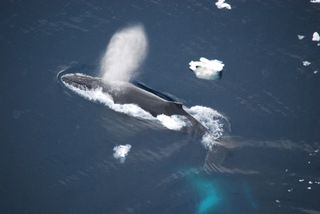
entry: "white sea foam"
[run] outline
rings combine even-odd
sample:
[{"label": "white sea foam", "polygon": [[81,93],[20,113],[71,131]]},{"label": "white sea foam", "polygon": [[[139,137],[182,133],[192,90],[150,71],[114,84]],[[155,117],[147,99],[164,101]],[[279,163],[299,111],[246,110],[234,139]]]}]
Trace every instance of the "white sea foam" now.
[{"label": "white sea foam", "polygon": [[103,76],[103,81],[107,82],[110,81],[123,81],[128,82],[132,78],[134,73],[139,67],[145,58],[147,54],[148,46],[148,41],[144,29],[142,25],[135,25],[123,29],[114,34],[109,43],[106,51],[101,61],[101,72]]},{"label": "white sea foam", "polygon": [[214,144],[216,144],[218,139],[221,138],[224,132],[224,128],[223,120],[227,121],[227,119],[221,114],[217,111],[211,108],[202,106],[194,106],[190,108],[185,108],[186,111],[190,114],[197,120],[205,127],[208,129],[208,132],[202,136],[202,142],[206,148],[211,149]]},{"label": "white sea foam", "polygon": [[186,120],[187,119],[183,116],[177,115],[168,116],[163,114],[159,115],[158,114],[157,118],[161,123],[162,125],[171,130],[175,130],[179,131],[180,130],[185,126],[187,125]]},{"label": "white sea foam", "polygon": [[126,159],[126,157],[128,154],[132,146],[129,144],[125,144],[127,145],[118,145],[113,148],[114,153],[113,155],[115,159],[119,159],[121,163],[124,163]]},{"label": "white sea foam", "polygon": [[200,61],[192,61],[189,63],[189,67],[195,74],[197,78],[211,80],[219,79],[220,72],[222,71],[224,66],[223,62],[215,59],[213,60],[209,60],[201,56]]}]

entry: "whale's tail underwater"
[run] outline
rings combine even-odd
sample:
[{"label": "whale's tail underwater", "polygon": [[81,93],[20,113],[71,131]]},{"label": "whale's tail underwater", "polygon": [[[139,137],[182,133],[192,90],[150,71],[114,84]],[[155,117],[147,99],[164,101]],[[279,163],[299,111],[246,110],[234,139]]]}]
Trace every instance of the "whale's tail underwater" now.
[{"label": "whale's tail underwater", "polygon": [[111,97],[115,104],[132,104],[136,105],[151,115],[156,118],[160,115],[171,116],[175,115],[184,117],[191,126],[191,135],[202,136],[209,131],[208,129],[192,116],[184,110],[182,103],[176,101],[172,98],[165,94],[150,88],[143,84],[138,82],[134,83],[118,81],[114,81],[106,82],[102,80],[102,78],[86,75],[79,73],[69,73],[67,74],[61,75],[60,79],[65,86],[74,91],[78,91],[80,93],[86,91],[99,90],[106,95]]}]

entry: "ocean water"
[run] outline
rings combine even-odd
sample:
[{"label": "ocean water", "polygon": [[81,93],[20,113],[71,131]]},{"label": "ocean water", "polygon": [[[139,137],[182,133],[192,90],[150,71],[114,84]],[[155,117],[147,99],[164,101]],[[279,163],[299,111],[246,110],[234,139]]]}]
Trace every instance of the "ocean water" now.
[{"label": "ocean water", "polygon": [[[223,213],[320,213],[319,197],[320,189],[320,130],[319,108],[320,76],[319,46],[311,40],[313,32],[320,31],[320,4],[313,4],[308,1],[226,1],[232,5],[232,10],[218,10],[213,1],[202,0],[174,1],[134,1],[124,0],[120,1],[40,1],[36,2],[8,1],[1,3],[0,24],[1,28],[0,37],[1,74],[0,89],[1,118],[0,137],[0,213]],[[159,91],[169,93],[188,106],[206,106],[226,116],[225,132],[211,151],[206,150],[200,140],[184,132],[170,130],[158,123],[117,112],[100,103],[89,101],[67,89],[57,78],[59,71],[75,67],[82,73],[94,76],[99,76],[99,65],[111,36],[118,30],[137,23],[143,24],[149,40],[149,51],[145,61],[139,69],[135,79]],[[201,57],[221,60],[225,65],[222,79],[215,81],[199,80],[189,68],[189,62]],[[114,146],[128,144],[132,146],[123,164],[113,157]],[[303,61],[310,61],[311,65],[303,67]],[[299,40],[297,34],[305,35],[305,39]]]}]

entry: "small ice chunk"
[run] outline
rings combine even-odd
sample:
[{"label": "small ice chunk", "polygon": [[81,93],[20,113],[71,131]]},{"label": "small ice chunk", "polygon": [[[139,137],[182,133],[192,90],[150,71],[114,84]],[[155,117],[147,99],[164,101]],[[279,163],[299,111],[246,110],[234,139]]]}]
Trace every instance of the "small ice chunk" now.
[{"label": "small ice chunk", "polygon": [[113,158],[119,159],[121,163],[125,163],[124,162],[132,146],[129,144],[125,144],[127,145],[120,145],[116,146],[113,148],[114,152],[113,156],[115,157]]},{"label": "small ice chunk", "polygon": [[[318,153],[319,151],[319,149],[317,149],[313,152]],[[319,71],[314,71],[317,73]]]},{"label": "small ice chunk", "polygon": [[278,200],[275,200],[276,203],[280,203],[280,200],[276,199]]},{"label": "small ice chunk", "polygon": [[305,36],[303,35],[297,35],[298,39],[301,40],[305,38]]},{"label": "small ice chunk", "polygon": [[[317,74],[318,72],[318,70],[316,70],[312,73]],[[317,153],[318,151],[319,150],[314,151]]]},{"label": "small ice chunk", "polygon": [[303,61],[302,63],[304,67],[305,65],[305,67],[310,65],[312,63],[308,61]]},{"label": "small ice chunk", "polygon": [[291,192],[293,191],[293,188],[291,188],[286,191]]},{"label": "small ice chunk", "polygon": [[299,179],[299,182],[304,182],[304,179]]},{"label": "small ice chunk", "polygon": [[311,185],[314,183],[311,181],[307,182]]},{"label": "small ice chunk", "polygon": [[197,78],[211,80],[220,79],[222,74],[222,71],[224,66],[223,62],[215,59],[213,60],[209,60],[201,56],[200,61],[192,61],[189,63],[189,67],[195,74]]},{"label": "small ice chunk", "polygon": [[320,3],[320,0],[310,0],[311,3]]},{"label": "small ice chunk", "polygon": [[226,3],[225,4],[225,0],[219,0],[214,4],[216,5],[218,9],[225,9],[223,8],[230,10],[232,9],[230,4]]},{"label": "small ice chunk", "polygon": [[319,42],[320,40],[320,36],[318,32],[314,32],[313,34],[312,41],[314,41]]},{"label": "small ice chunk", "polygon": [[309,187],[306,188],[309,190],[313,189],[309,186]]},{"label": "small ice chunk", "polygon": [[309,164],[311,164],[311,161],[306,162]]}]

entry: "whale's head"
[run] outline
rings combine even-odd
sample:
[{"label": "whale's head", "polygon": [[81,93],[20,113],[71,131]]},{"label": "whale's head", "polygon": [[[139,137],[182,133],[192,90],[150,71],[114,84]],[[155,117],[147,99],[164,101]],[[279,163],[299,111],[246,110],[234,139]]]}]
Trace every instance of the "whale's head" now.
[{"label": "whale's head", "polygon": [[86,75],[79,73],[68,73],[70,74],[65,74],[61,76],[61,79],[62,83],[68,87],[74,87],[83,90],[89,90],[101,87],[101,79],[99,78],[94,77]]}]

